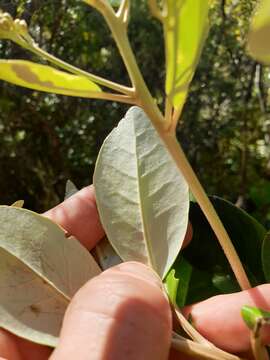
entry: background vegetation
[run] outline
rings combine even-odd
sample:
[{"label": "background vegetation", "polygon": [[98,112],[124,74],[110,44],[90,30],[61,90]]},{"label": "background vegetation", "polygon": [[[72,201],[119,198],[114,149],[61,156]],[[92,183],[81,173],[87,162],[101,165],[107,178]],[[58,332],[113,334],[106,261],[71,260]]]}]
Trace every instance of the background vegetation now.
[{"label": "background vegetation", "polygon": [[[192,164],[208,192],[228,199],[243,207],[270,228],[270,105],[268,95],[270,80],[270,69],[259,64],[247,55],[245,45],[250,17],[256,1],[252,0],[214,0],[211,12],[211,28],[181,121],[178,128],[178,136],[185,149]],[[127,109],[125,105],[100,101],[80,99],[32,91],[0,82],[0,203],[9,204],[18,199],[25,199],[25,207],[41,212],[62,200],[66,179],[71,179],[79,188],[92,182],[92,175],[97,154],[105,137],[121,118]],[[0,0],[0,8],[26,20],[32,30],[32,35],[42,47],[61,58],[82,68],[124,84],[128,82],[127,74],[107,27],[98,13],[76,0]],[[164,57],[161,25],[149,15],[145,0],[133,0],[131,24],[129,31],[139,64],[148,84],[158,103],[163,107]],[[10,42],[2,41],[0,45],[0,58],[29,59],[40,61]]]}]

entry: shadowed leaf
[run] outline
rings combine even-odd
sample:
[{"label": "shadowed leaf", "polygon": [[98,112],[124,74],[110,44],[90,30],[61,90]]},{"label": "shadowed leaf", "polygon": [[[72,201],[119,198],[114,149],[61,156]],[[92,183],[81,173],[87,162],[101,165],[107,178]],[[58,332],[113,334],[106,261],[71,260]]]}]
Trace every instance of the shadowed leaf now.
[{"label": "shadowed leaf", "polygon": [[50,220],[28,210],[14,207],[0,206],[0,326],[19,336],[40,344],[56,346],[59,333],[64,313],[71,298],[82,285],[101,271],[94,260],[85,248],[74,238],[66,238],[64,230]]},{"label": "shadowed leaf", "polygon": [[267,233],[264,239],[262,247],[262,265],[266,281],[269,282],[270,282],[270,233]]}]

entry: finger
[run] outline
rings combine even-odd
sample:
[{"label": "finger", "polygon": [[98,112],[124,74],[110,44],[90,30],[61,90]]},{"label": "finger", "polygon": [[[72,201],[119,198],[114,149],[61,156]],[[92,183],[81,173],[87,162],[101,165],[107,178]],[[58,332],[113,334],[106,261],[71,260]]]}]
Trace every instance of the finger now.
[{"label": "finger", "polygon": [[60,225],[69,233],[74,236],[89,250],[93,248],[102,237],[104,237],[104,231],[100,222],[97,210],[93,185],[84,188],[60,204],[43,214],[48,217]]},{"label": "finger", "polygon": [[86,359],[97,360],[136,360],[145,359],[166,360],[168,356],[171,333],[171,315],[168,301],[161,291],[160,282],[152,271],[143,265],[135,262],[121,264],[106,271],[86,284],[75,296],[67,310],[60,337],[59,345],[51,357],[52,360],[64,359],[68,360],[78,358],[82,360]]},{"label": "finger", "polygon": [[16,340],[16,337],[3,329],[0,329],[0,360],[3,358],[3,359],[22,360],[21,355],[18,348]]},{"label": "finger", "polygon": [[[232,294],[215,296],[202,302],[185,308],[184,311],[185,316],[191,315],[192,319],[197,330],[209,340],[219,347],[230,352],[245,352],[250,348],[249,331],[241,316],[241,308],[245,305],[256,306],[269,311],[270,309],[270,284],[264,284],[249,290],[244,291]],[[262,339],[265,344],[270,343],[270,327],[265,327],[262,332]]]},{"label": "finger", "polygon": [[18,337],[3,329],[0,329],[0,360],[4,359],[7,360],[47,360],[51,353],[52,349],[48,347],[33,343],[24,339]]}]

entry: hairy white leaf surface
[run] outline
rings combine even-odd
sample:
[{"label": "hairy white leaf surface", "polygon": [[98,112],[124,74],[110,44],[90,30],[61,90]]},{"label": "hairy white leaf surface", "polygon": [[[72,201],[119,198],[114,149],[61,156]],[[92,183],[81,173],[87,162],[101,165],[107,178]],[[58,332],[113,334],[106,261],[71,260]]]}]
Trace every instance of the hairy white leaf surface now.
[{"label": "hairy white leaf surface", "polygon": [[101,220],[109,240],[122,259],[126,261],[131,260],[139,261],[152,267],[163,278],[174,261],[181,247],[186,232],[188,220],[189,200],[188,186],[183,177],[180,173],[145,113],[139,107],[132,107],[127,113],[125,117],[106,139],[100,151],[96,166],[94,177],[94,183],[98,208]]},{"label": "hairy white leaf surface", "polygon": [[50,220],[46,218],[28,210],[14,207],[0,206],[0,326],[19,336],[38,343],[51,346],[56,346],[59,333],[65,311],[70,300],[77,290],[91,278],[100,273],[100,269],[88,251],[73,237],[66,238],[64,230]]}]

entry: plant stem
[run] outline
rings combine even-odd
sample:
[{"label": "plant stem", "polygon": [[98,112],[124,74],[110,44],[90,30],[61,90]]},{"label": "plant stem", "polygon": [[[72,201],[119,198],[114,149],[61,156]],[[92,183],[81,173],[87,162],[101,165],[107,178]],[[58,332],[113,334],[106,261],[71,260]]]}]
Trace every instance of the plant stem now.
[{"label": "plant stem", "polygon": [[157,0],[148,0],[148,5],[153,16],[157,18],[159,21],[163,22],[164,18],[164,17],[161,10],[160,9],[157,3]]},{"label": "plant stem", "polygon": [[178,320],[180,324],[183,329],[190,337],[192,339],[196,342],[202,344],[203,344],[209,347],[213,347],[215,346],[211,343],[200,334],[188,321],[183,315],[180,310],[179,310],[175,307],[174,306],[174,310]]},{"label": "plant stem", "polygon": [[265,347],[262,343],[261,338],[261,330],[264,323],[264,321],[262,320],[258,320],[255,327],[253,331],[250,332],[250,339],[252,351],[254,356],[255,360],[269,360],[268,352],[267,351]]},{"label": "plant stem", "polygon": [[237,279],[241,288],[244,290],[250,288],[251,286],[241,262],[228,235],[212,204],[206,194],[197,177],[187,159],[183,151],[181,146],[178,142],[174,133],[165,132],[160,129],[157,129],[160,135],[167,147],[177,166],[182,173],[186,180],[194,196],[198,202],[201,208],[218,239]]},{"label": "plant stem", "polygon": [[129,25],[128,24],[129,16],[130,3],[130,0],[122,0],[118,11],[116,15],[125,26]]},{"label": "plant stem", "polygon": [[269,360],[269,357],[266,349],[262,344],[260,338],[256,338],[252,332],[250,338],[251,342],[251,346],[253,355],[255,360]]},{"label": "plant stem", "polygon": [[146,85],[139,69],[133,52],[130,45],[127,34],[127,29],[117,17],[109,3],[101,1],[96,1],[94,6],[102,13],[114,37],[126,67],[135,90],[135,96],[137,100],[137,105],[141,106],[152,122],[176,164],[178,168],[185,178],[190,188],[218,239],[237,279],[241,288],[246,289],[250,288],[250,284],[240,260],[228,235],[212,204],[208,198],[204,190],[189,163],[181,147],[176,138],[174,129],[170,130],[170,126],[166,122],[150,93]]},{"label": "plant stem", "polygon": [[172,348],[180,352],[190,356],[197,359],[220,360],[244,360],[239,357],[226,352],[220,349],[216,348],[211,348],[203,344],[197,343],[191,340],[185,338],[175,333],[172,338],[171,344]]},{"label": "plant stem", "polygon": [[82,76],[98,84],[124,94],[131,97],[134,97],[134,89],[118,84],[98,76],[91,74],[86,71],[80,69],[48,53],[44,50],[40,48],[37,44],[29,44],[23,46],[30,51],[47,60],[61,68],[69,72],[77,75]]},{"label": "plant stem", "polygon": [[117,17],[110,5],[101,1],[99,1],[96,7],[103,15],[112,33],[115,40],[120,53],[122,57],[131,80],[133,86],[135,90],[135,96],[137,100],[137,105],[142,107],[149,117],[151,119],[156,122],[161,123],[165,123],[164,119],[161,113],[149,91],[145,83],[138,66],[127,35],[127,28]]}]

